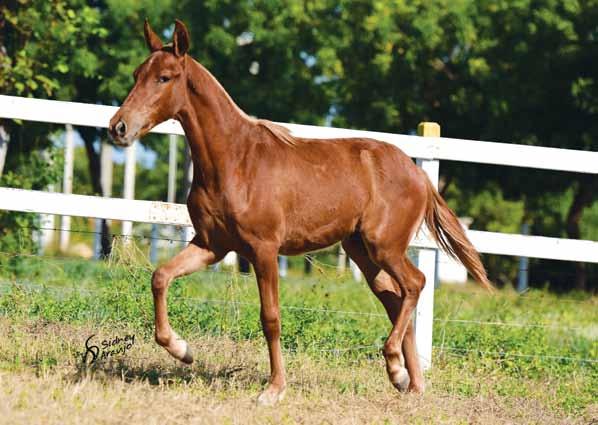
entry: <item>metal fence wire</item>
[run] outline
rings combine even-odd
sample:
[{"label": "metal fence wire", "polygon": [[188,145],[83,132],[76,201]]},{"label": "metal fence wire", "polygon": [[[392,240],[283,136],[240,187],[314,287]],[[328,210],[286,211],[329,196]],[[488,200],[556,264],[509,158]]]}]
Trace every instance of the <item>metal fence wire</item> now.
[{"label": "metal fence wire", "polygon": [[[541,354],[486,350],[480,347],[472,348],[454,347],[443,343],[432,345],[437,355],[450,355],[465,356],[472,354],[493,359],[538,359],[552,361],[561,361],[592,365],[598,363],[598,359],[567,356],[556,353],[552,354]],[[56,287],[24,281],[14,280],[12,282],[0,281],[0,294],[5,294],[15,290],[26,294],[43,293],[50,293],[58,297],[64,297],[75,294],[84,294],[90,298],[102,294],[102,289],[96,288]],[[441,324],[451,324],[463,326],[504,327],[555,330],[566,332],[583,331],[585,327],[563,325],[558,323],[527,323],[507,321],[490,321],[435,317],[434,321]],[[386,314],[365,311],[345,310],[282,304],[281,310],[301,312],[324,315],[373,317],[386,318]],[[260,303],[225,299],[185,296],[184,297],[171,295],[169,299],[174,302],[185,300],[196,304],[217,304],[238,307],[236,308],[251,307],[258,308]],[[336,355],[357,351],[376,353],[382,349],[382,345],[378,344],[365,345],[361,344],[353,346],[339,346],[331,348],[321,348],[313,347],[316,351]],[[42,256],[31,254],[19,254],[0,252],[0,257],[5,256],[14,257],[23,256],[48,261],[56,259],[54,257]],[[141,266],[128,265],[127,268],[134,268],[149,273],[149,268]],[[127,295],[126,291],[111,291],[111,295]],[[213,269],[212,273],[230,274],[232,273]],[[587,303],[593,301],[573,300],[568,301],[579,303]]]}]

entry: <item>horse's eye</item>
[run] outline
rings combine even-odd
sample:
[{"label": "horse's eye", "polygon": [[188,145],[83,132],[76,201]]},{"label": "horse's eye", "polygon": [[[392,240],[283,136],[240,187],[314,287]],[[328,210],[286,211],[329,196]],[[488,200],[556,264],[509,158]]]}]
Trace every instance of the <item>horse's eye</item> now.
[{"label": "horse's eye", "polygon": [[158,78],[158,82],[161,83],[165,83],[171,80],[170,79],[170,78],[165,76],[161,76]]}]

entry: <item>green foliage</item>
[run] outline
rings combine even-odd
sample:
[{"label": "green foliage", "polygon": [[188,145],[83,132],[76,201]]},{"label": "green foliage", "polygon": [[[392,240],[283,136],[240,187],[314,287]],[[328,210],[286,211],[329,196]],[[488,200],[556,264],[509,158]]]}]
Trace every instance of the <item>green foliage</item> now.
[{"label": "green foliage", "polygon": [[107,30],[99,26],[100,16],[98,9],[88,6],[85,2],[77,0],[61,0],[50,2],[39,0],[8,1],[0,7],[0,15],[4,18],[5,26],[0,40],[6,49],[6,55],[0,56],[3,71],[0,75],[0,88],[4,93],[25,96],[47,97],[57,93],[68,99],[72,94],[72,88],[64,84],[65,75],[80,75],[87,78],[97,76],[96,70],[98,59],[88,46],[95,44],[107,36]]},{"label": "green foliage", "polygon": [[[525,206],[523,201],[516,201],[505,199],[502,190],[497,184],[489,183],[482,191],[465,193],[455,185],[450,185],[447,190],[446,195],[449,200],[449,206],[460,215],[466,215],[474,218],[471,228],[504,233],[520,233],[520,228],[525,216]],[[502,285],[515,283],[517,277],[516,258],[486,255],[483,259],[484,264],[488,272],[490,278],[494,283]]]},{"label": "green foliage", "polygon": [[[0,32],[0,45],[7,53],[0,56],[0,90],[4,93],[118,105],[132,86],[132,72],[148,55],[142,36],[143,19],[148,17],[157,33],[168,42],[175,16],[184,20],[192,32],[191,54],[213,72],[235,99],[249,114],[276,120],[316,124],[330,122],[334,125],[404,133],[412,132],[421,120],[439,121],[446,136],[598,151],[598,91],[597,40],[598,1],[519,0],[508,2],[462,0],[364,1],[335,0],[235,1],[111,0],[91,3],[78,0],[12,0],[0,6],[5,23]],[[580,178],[557,173],[447,162],[441,169],[456,189],[447,194],[461,214],[475,217],[475,228],[516,232],[524,219],[530,223],[534,234],[564,236],[565,220]],[[140,170],[137,197],[141,199],[165,199],[167,138],[155,136],[142,141],[159,155],[155,170]],[[28,124],[24,126],[10,125],[11,143],[7,168],[14,171],[19,165],[15,158],[48,145],[41,135],[49,129]],[[583,237],[593,238],[595,201],[581,225]],[[512,262],[501,262],[495,268],[506,267],[505,282],[513,278]],[[106,138],[106,131],[92,132],[89,141]],[[86,189],[92,178],[80,183]]]},{"label": "green foliage", "polygon": [[[62,159],[56,150],[49,149],[43,153],[37,151],[31,154],[26,164],[24,163],[16,170],[0,176],[0,186],[5,186],[24,189],[45,190],[48,186],[57,183],[62,175]],[[39,216],[35,214],[6,211],[0,211],[0,251],[15,253],[25,252],[32,253],[36,251],[36,246],[32,236],[34,227],[38,225]]]},{"label": "green foliage", "polygon": [[[504,194],[499,186],[491,182],[484,190],[477,194],[468,193],[465,197],[459,188],[453,185],[448,188],[447,195],[450,199],[448,204],[459,214],[470,214],[475,218],[471,227],[495,232],[510,233],[520,233],[520,225],[523,221],[525,212],[523,201],[512,201],[504,198]],[[463,199],[463,202],[457,203],[454,198]]]},{"label": "green foliage", "polygon": [[594,203],[592,207],[584,212],[584,220],[582,226],[582,234],[585,239],[594,240],[598,240],[598,203]]}]

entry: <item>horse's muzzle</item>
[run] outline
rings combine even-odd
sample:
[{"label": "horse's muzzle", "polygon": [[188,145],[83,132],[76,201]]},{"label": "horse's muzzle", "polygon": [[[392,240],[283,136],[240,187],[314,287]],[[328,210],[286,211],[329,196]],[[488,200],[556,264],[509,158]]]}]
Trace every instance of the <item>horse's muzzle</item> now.
[{"label": "horse's muzzle", "polygon": [[127,132],[128,128],[126,122],[121,118],[120,118],[118,112],[111,120],[108,129],[108,131],[114,143],[119,146],[124,147],[130,146],[133,142],[133,140],[127,137]]}]

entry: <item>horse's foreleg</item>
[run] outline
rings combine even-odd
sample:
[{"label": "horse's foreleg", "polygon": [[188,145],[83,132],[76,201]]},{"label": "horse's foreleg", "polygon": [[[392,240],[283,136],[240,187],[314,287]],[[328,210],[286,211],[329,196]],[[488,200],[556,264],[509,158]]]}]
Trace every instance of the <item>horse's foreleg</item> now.
[{"label": "horse's foreleg", "polygon": [[152,277],[152,291],[154,300],[155,316],[155,338],[157,343],[165,348],[172,356],[185,363],[189,364],[193,362],[193,356],[188,344],[175,333],[170,326],[168,319],[167,308],[167,293],[168,287],[172,280],[178,277],[190,274],[203,268],[219,260],[221,258],[211,251],[200,247],[192,242],[179,253],[165,264],[157,268]]},{"label": "horse's foreleg", "polygon": [[260,315],[263,330],[268,346],[271,370],[271,373],[268,386],[257,399],[259,405],[272,405],[279,401],[283,398],[286,387],[285,375],[282,357],[280,338],[281,328],[278,287],[278,276],[277,253],[271,252],[255,259],[254,264],[259,290],[261,306],[261,311]]}]

